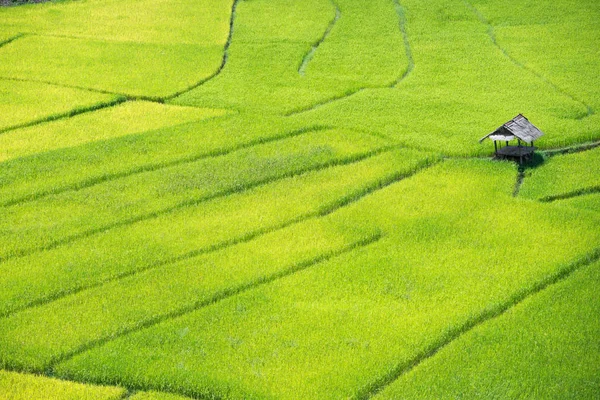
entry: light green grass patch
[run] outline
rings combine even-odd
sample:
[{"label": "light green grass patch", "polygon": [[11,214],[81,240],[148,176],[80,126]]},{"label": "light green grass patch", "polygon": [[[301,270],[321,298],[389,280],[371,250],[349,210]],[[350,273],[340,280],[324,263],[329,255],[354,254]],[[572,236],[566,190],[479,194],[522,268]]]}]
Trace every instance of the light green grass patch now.
[{"label": "light green grass patch", "polygon": [[147,391],[145,392],[139,392],[128,398],[131,400],[190,400],[189,398],[173,394],[159,392],[151,391]]},{"label": "light green grass patch", "polygon": [[[227,396],[231,398],[346,398],[359,395],[395,367],[411,359],[471,320],[507,302],[522,291],[557,273],[594,248],[600,237],[593,229],[599,218],[586,221],[574,219],[576,212],[558,212],[547,205],[513,199],[506,189],[514,184],[514,167],[510,164],[471,160],[444,163],[373,194],[330,216],[344,226],[380,228],[384,236],[382,240],[309,269],[186,315],[92,349],[57,366],[58,375],[108,383],[118,381],[157,388],[168,385],[180,393],[199,396]],[[515,243],[512,239],[525,235],[537,244]],[[505,253],[507,241],[520,259]],[[489,213],[490,206],[506,219],[499,220]],[[153,365],[140,373],[140,365]]]},{"label": "light green grass patch", "polygon": [[10,159],[63,148],[76,146],[95,141],[110,139],[179,124],[225,115],[227,111],[221,110],[171,106],[141,101],[139,102],[129,102],[113,107],[37,126],[11,131],[0,135],[0,162]]},{"label": "light green grass patch", "polygon": [[229,31],[229,23],[232,4],[232,0],[182,0],[178,1],[144,0],[90,0],[86,1],[62,1],[0,9],[0,29],[16,30],[18,32],[108,40],[112,41],[166,44],[198,44],[206,46],[218,45],[224,47]]},{"label": "light green grass patch", "polygon": [[60,400],[115,400],[123,398],[125,394],[125,390],[121,388],[91,385],[72,382],[62,381],[57,379],[0,370],[0,399],[5,400],[28,400],[37,399]]},{"label": "light green grass patch", "polygon": [[0,79],[0,131],[9,128],[29,124],[72,112],[79,109],[90,108],[100,104],[114,102],[118,98],[113,95],[94,93],[88,91],[59,87],[43,84]]},{"label": "light green grass patch", "polygon": [[577,153],[553,156],[545,160],[543,164],[532,169],[528,169],[524,178],[519,195],[528,198],[544,200],[572,196],[600,190],[600,175],[598,169],[600,162],[600,147],[594,149]]},{"label": "light green grass patch", "polygon": [[3,47],[0,53],[0,76],[5,77],[36,80],[125,94],[133,96],[163,97],[188,88],[216,71],[222,60],[222,46],[204,46],[189,44],[162,44],[106,41],[57,37],[28,36]]},{"label": "light green grass patch", "polygon": [[600,299],[597,289],[600,282],[600,263],[597,262],[576,272],[565,280],[527,299],[504,314],[475,328],[445,347],[438,353],[398,379],[374,399],[436,399],[481,398],[591,399],[599,398],[600,393],[600,380],[598,370],[600,363],[600,351],[597,344],[600,336]]},{"label": "light green grass patch", "polygon": [[284,179],[243,192],[193,206],[183,207],[178,211],[120,227],[50,250],[0,263],[0,313],[3,314],[80,289],[114,277],[174,259],[179,256],[192,255],[248,238],[303,219],[317,216],[341,206],[347,201],[373,190],[383,183],[410,173],[436,160],[435,155],[407,150],[399,150],[381,154],[359,162],[320,170]]}]

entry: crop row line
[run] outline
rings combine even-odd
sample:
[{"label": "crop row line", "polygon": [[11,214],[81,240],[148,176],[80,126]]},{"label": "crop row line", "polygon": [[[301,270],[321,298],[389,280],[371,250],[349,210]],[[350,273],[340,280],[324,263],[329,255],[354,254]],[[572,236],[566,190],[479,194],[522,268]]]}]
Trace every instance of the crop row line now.
[{"label": "crop row line", "polygon": [[217,70],[210,76],[199,81],[185,89],[174,93],[168,96],[163,97],[159,99],[160,102],[164,102],[173,99],[198,87],[215,78],[221,74],[227,63],[229,55],[229,49],[231,45],[234,31],[234,25],[237,7],[240,0],[233,0],[230,17],[229,26],[229,31],[228,36],[226,42],[224,46],[223,55],[221,63]]},{"label": "crop row line", "polygon": [[289,117],[309,112],[324,106],[330,104],[349,98],[367,89],[379,89],[394,88],[400,84],[405,79],[406,79],[413,70],[415,65],[411,47],[409,42],[408,35],[406,28],[406,19],[405,10],[398,0],[394,0],[394,5],[399,21],[399,28],[402,35],[408,62],[407,69],[396,79],[388,85],[376,86],[365,86],[349,90],[344,93],[306,107],[295,109],[283,115]]},{"label": "crop row line", "polygon": [[548,157],[552,157],[558,155],[568,154],[582,152],[594,149],[600,146],[600,140],[596,141],[585,143],[579,145],[575,145],[562,148],[544,150],[540,152]]},{"label": "crop row line", "polygon": [[377,232],[369,237],[362,239],[340,249],[324,253],[313,258],[293,265],[288,268],[270,275],[263,276],[240,285],[219,291],[209,298],[197,302],[174,310],[170,312],[154,316],[115,333],[87,343],[74,350],[56,357],[49,362],[48,367],[48,373],[53,373],[55,367],[59,364],[67,361],[85,352],[104,345],[125,336],[135,333],[166,321],[174,319],[212,305],[228,298],[238,295],[242,293],[290,276],[314,266],[359,248],[367,246],[380,240],[383,236],[381,232]]},{"label": "crop row line", "polygon": [[553,202],[558,200],[562,200],[576,197],[596,193],[600,193],[600,185],[596,185],[589,187],[583,188],[570,192],[557,195],[546,196],[539,199],[538,200],[542,202]]},{"label": "crop row line", "polygon": [[155,218],[189,207],[195,206],[208,201],[225,198],[234,194],[240,193],[284,179],[300,176],[310,172],[318,171],[333,167],[355,163],[392,149],[393,147],[387,146],[378,149],[346,157],[341,159],[329,161],[320,165],[303,167],[297,170],[288,172],[272,177],[262,179],[249,183],[240,184],[230,188],[196,198],[185,200],[165,208],[118,221],[107,225],[74,234],[52,242],[46,245],[27,250],[16,252],[11,255],[0,259],[0,264],[11,259],[20,258],[44,251],[51,250],[64,245],[118,228]]},{"label": "crop row line", "polygon": [[391,371],[373,382],[354,396],[356,400],[369,399],[402,376],[408,373],[452,343],[479,326],[502,315],[520,304],[524,301],[538,294],[549,287],[567,279],[575,272],[592,264],[600,258],[600,247],[591,252],[567,266],[533,284],[531,287],[520,290],[503,303],[488,309],[468,320],[460,326],[452,328],[437,341],[408,361],[400,363]]},{"label": "crop row line", "polygon": [[[15,125],[0,129],[0,134],[1,134],[18,129],[39,125],[61,119],[71,118],[78,115],[89,113],[119,105],[127,101],[126,97],[119,97],[110,101],[97,103],[90,106],[72,109],[66,112],[54,114],[35,120],[20,124]],[[20,79],[4,78],[0,78],[0,79],[17,80],[21,81]]]},{"label": "crop row line", "polygon": [[330,0],[335,9],[335,13],[333,19],[329,23],[326,29],[321,37],[313,44],[309,50],[304,56],[298,70],[299,75],[304,76],[305,74],[305,70],[307,66],[314,56],[314,55],[319,47],[326,39],[329,35],[331,31],[341,16],[341,12],[337,4],[332,0]]},{"label": "crop row line", "polygon": [[[125,171],[102,175],[85,180],[72,184],[31,194],[2,203],[0,203],[0,207],[8,207],[18,205],[37,200],[51,195],[55,195],[71,191],[77,191],[95,186],[96,185],[112,181],[147,172],[152,172],[171,167],[183,165],[207,159],[225,156],[234,152],[251,148],[260,145],[287,139],[303,134],[332,128],[330,126],[320,125],[315,125],[287,132],[282,134],[265,138],[261,138],[219,149],[165,162],[147,164]],[[221,118],[226,119],[232,117],[229,115],[218,116],[204,120],[206,122]]]},{"label": "crop row line", "polygon": [[559,93],[567,97],[573,101],[580,104],[586,108],[586,114],[574,119],[579,120],[595,115],[595,110],[590,105],[560,87],[534,69],[521,62],[509,54],[509,52],[498,43],[493,25],[485,17],[474,5],[467,0],[463,0],[464,4],[473,12],[479,21],[487,27],[487,33],[494,46],[498,48],[503,55],[518,67],[530,73]]},{"label": "crop row line", "polygon": [[413,70],[415,65],[414,60],[412,53],[412,49],[409,42],[407,29],[406,27],[407,23],[406,12],[404,8],[400,3],[399,0],[394,0],[394,5],[399,21],[399,27],[402,34],[403,38],[408,65],[405,71],[390,87],[395,88],[409,76]]},{"label": "crop row line", "polygon": [[525,176],[525,167],[523,166],[519,166],[515,184],[512,195],[514,196],[512,197],[517,197],[519,193],[523,183]]},{"label": "crop row line", "polygon": [[18,34],[7,39],[1,42],[0,43],[0,47],[2,47],[12,42],[25,36],[25,33],[18,33]]},{"label": "crop row line", "polygon": [[150,101],[154,101],[149,99],[142,96],[133,96],[122,93],[87,87],[54,82],[40,79],[24,78],[13,77],[7,76],[2,76],[0,79],[10,81],[21,82],[38,83],[46,85],[51,86],[62,88],[73,89],[85,91],[93,93],[98,94],[112,95],[125,98],[127,100],[143,100],[147,99]]},{"label": "crop row line", "polygon": [[356,202],[365,197],[415,174],[439,162],[427,160],[416,166],[410,173],[394,173],[373,184],[323,206],[316,211],[305,213],[281,223],[253,231],[231,239],[160,261],[150,264],[145,267],[115,275],[104,280],[91,284],[85,284],[68,290],[64,290],[29,303],[21,307],[0,315],[0,318],[6,318],[12,315],[31,308],[40,307],[66,297],[99,287],[109,283],[124,279],[152,269],[158,268],[205,254],[221,250],[240,244],[245,243],[265,235],[276,232],[296,224],[302,223],[314,218],[322,218]]}]

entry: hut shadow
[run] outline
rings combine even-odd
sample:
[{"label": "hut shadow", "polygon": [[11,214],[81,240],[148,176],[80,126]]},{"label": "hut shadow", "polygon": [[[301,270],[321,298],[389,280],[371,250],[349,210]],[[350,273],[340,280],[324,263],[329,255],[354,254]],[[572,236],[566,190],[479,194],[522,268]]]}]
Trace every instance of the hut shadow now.
[{"label": "hut shadow", "polygon": [[531,157],[521,165],[527,169],[533,169],[537,168],[541,166],[545,163],[546,157],[543,155],[539,153],[533,153]]}]

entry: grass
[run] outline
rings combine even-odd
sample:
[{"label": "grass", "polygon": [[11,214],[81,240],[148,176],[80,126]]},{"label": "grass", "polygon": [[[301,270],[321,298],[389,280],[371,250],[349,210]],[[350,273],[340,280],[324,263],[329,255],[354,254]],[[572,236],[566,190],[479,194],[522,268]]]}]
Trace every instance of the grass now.
[{"label": "grass", "polygon": [[[358,162],[286,178],[220,199],[192,204],[162,215],[121,226],[64,244],[53,249],[0,263],[0,282],[4,289],[0,295],[0,314],[6,314],[30,305],[44,302],[118,276],[124,276],[133,272],[170,262],[202,252],[240,242],[289,224],[327,213],[378,188],[383,184],[397,180],[434,159],[431,155],[410,151],[399,151],[386,153]],[[165,223],[171,228],[165,231]]]},{"label": "grass", "polygon": [[600,162],[600,147],[584,152],[554,156],[549,158],[540,166],[527,171],[520,192],[521,197],[550,201],[600,191],[600,178],[598,174],[597,167]]},{"label": "grass", "polygon": [[[30,125],[73,112],[79,109],[92,108],[99,105],[113,102],[118,98],[112,95],[93,93],[87,91],[53,86],[43,84],[0,79],[0,92],[2,96],[0,100],[0,132],[4,132],[15,127]],[[0,137],[5,133],[0,133]]]},{"label": "grass", "polygon": [[[597,397],[597,295],[600,194],[597,189],[600,92],[598,47],[600,11],[596,0],[523,3],[515,0],[258,0],[89,0],[57,1],[0,8],[0,369],[0,398],[240,399],[437,398]],[[520,170],[514,163],[490,161],[493,148],[477,140],[521,112],[543,131],[537,163]]]},{"label": "grass", "polygon": [[[236,10],[235,29],[226,68],[217,78],[177,98],[174,102],[178,104],[203,106],[209,104],[220,107],[280,114],[284,114],[368,86],[386,86],[397,80],[408,66],[398,17],[391,1],[336,1],[335,6],[325,1],[311,0],[302,2],[280,1],[276,5],[265,1],[240,3]],[[299,71],[303,58],[319,40],[336,14],[336,5],[340,11],[339,18],[306,67],[302,76]]]},{"label": "grass", "polygon": [[[4,320],[0,329],[1,345],[0,355],[10,366],[33,366],[37,370],[42,370],[70,354],[80,352],[90,346],[142,328],[178,314],[187,312],[273,279],[311,267],[337,254],[344,253],[377,239],[378,232],[368,229],[343,231],[331,222],[331,218],[313,219],[262,235],[253,240],[228,247],[218,251],[185,259],[179,262],[148,270],[17,314]],[[67,335],[64,331],[64,320],[71,321]]]},{"label": "grass", "polygon": [[[513,171],[508,165],[495,166],[479,161],[443,164],[391,186],[331,215],[343,226],[376,227],[383,233],[382,240],[270,284],[224,300],[213,305],[93,348],[57,366],[56,371],[63,377],[102,383],[121,382],[140,388],[164,389],[194,396],[226,396],[236,398],[335,398],[357,396],[372,385],[374,376],[379,376],[434,344],[454,329],[508,301],[522,290],[565,268],[572,258],[582,256],[599,238],[590,229],[594,222],[575,221],[543,204],[520,204],[516,208],[507,203],[522,203],[501,189],[511,187]],[[496,198],[493,205],[511,212],[515,216],[490,230],[489,214],[484,211],[490,204],[481,204],[480,198]],[[512,245],[522,259],[500,257],[507,239],[526,233],[539,247]],[[550,247],[562,249],[561,253],[549,254],[542,249]],[[147,364],[151,358],[154,366],[141,372],[138,366]],[[516,224],[525,214],[529,223]],[[560,235],[553,232],[552,226],[561,226]],[[557,225],[546,222],[550,214]]]},{"label": "grass", "polygon": [[284,177],[366,155],[383,147],[385,143],[375,137],[344,131],[331,130],[300,133],[292,137],[236,151],[226,155],[205,159],[148,172],[143,172],[78,190],[58,194],[0,210],[3,247],[0,257],[4,258],[29,253],[34,250],[54,247],[54,245],[102,231],[110,227],[154,217],[187,205],[194,205],[204,200],[223,196]]},{"label": "grass", "polygon": [[7,400],[26,400],[35,399],[70,400],[78,400],[83,398],[91,400],[117,400],[122,398],[125,392],[122,388],[78,384],[80,383],[67,382],[40,376],[29,375],[0,370],[0,399]]},{"label": "grass", "polygon": [[596,262],[576,272],[567,280],[552,286],[533,298],[524,301],[498,318],[478,327],[447,346],[433,358],[427,360],[392,384],[375,399],[410,399],[501,398],[576,399],[595,398],[598,394],[600,353],[596,344],[600,332],[598,318],[600,312],[596,288],[600,280],[600,263]]},{"label": "grass", "polygon": [[[402,2],[407,18],[407,32],[414,59],[415,69],[396,88],[365,90],[355,95],[332,102],[294,117],[311,122],[336,121],[339,125],[378,131],[407,145],[458,156],[490,154],[492,149],[479,145],[475,139],[490,132],[519,113],[523,113],[553,139],[536,142],[539,146],[550,147],[558,144],[598,138],[597,121],[579,120],[587,114],[587,107],[522,67],[521,62],[510,57],[494,44],[488,33],[488,27],[466,3],[447,0],[424,5],[420,2],[409,0]],[[580,41],[589,46],[596,42],[584,35]],[[591,76],[583,82],[593,86],[596,78]],[[591,132],[583,126],[596,127]]]},{"label": "grass", "polygon": [[231,1],[205,0],[201,3],[193,0],[184,0],[176,2],[166,2],[155,0],[138,0],[134,2],[124,2],[117,0],[106,1],[88,1],[84,3],[64,1],[1,9],[0,30],[11,32],[20,32],[31,34],[74,37],[122,42],[137,42],[161,44],[196,44],[208,46],[217,45],[224,46],[228,33]]},{"label": "grass", "polygon": [[221,110],[191,108],[187,107],[175,107],[140,101],[142,102],[129,102],[112,107],[100,110],[94,113],[87,113],[76,118],[62,119],[49,123],[11,131],[0,135],[0,162],[16,158],[25,157],[60,149],[79,146],[88,143],[116,138],[175,125],[211,118],[227,114]]},{"label": "grass", "polygon": [[[209,77],[217,71],[222,61],[224,47],[229,33],[231,2],[212,0],[199,3],[189,0],[170,4],[154,0],[146,0],[125,5],[115,0],[106,2],[87,2],[83,4],[48,4],[0,9],[0,30],[16,30],[26,34],[23,38],[3,47],[0,53],[0,76],[50,82],[63,85],[82,87],[142,97],[161,98],[184,90]],[[156,14],[162,16],[157,22]]]},{"label": "grass", "polygon": [[[185,89],[208,77],[216,71],[221,63],[223,47],[218,45],[206,46],[191,44],[164,44],[112,41],[63,37],[28,36],[3,47],[0,53],[0,76],[66,85],[147,98],[160,98]],[[29,54],[25,59],[21,54]]]}]

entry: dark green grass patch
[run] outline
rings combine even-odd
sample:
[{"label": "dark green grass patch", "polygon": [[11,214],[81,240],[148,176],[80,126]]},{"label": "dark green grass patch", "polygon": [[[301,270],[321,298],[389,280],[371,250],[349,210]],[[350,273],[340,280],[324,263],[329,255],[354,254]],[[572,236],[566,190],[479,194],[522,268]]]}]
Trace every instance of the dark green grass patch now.
[{"label": "dark green grass patch", "polygon": [[436,399],[481,398],[591,399],[596,399],[600,394],[600,350],[597,345],[600,334],[600,297],[597,289],[600,282],[600,263],[597,262],[576,272],[565,280],[524,301],[499,317],[476,328],[455,341],[399,379],[375,399]]},{"label": "dark green grass patch", "polygon": [[[396,139],[406,146],[414,146],[460,156],[492,153],[492,147],[479,145],[477,140],[518,114],[523,113],[546,133],[550,140],[543,139],[535,144],[546,147],[571,141],[579,141],[586,129],[578,119],[587,114],[587,107],[523,67],[497,47],[488,33],[488,28],[467,4],[450,1],[442,1],[432,4],[409,0],[402,2],[407,16],[406,28],[414,60],[414,70],[394,89],[365,90],[355,95],[325,104],[309,112],[299,114],[293,118],[314,122],[335,121],[339,125],[378,131]],[[565,120],[573,123],[565,130]],[[587,79],[585,84],[592,85],[594,80]]]}]

